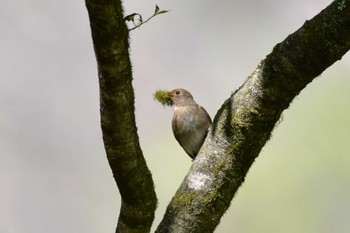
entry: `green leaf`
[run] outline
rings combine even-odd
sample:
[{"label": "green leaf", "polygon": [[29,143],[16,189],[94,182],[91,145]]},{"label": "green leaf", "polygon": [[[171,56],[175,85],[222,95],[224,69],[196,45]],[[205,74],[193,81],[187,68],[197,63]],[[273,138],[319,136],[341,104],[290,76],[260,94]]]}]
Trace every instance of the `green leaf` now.
[{"label": "green leaf", "polygon": [[159,10],[157,14],[159,14],[157,15],[169,12],[169,10],[161,10],[160,12]]},{"label": "green leaf", "polygon": [[134,21],[135,16],[140,14],[137,13],[133,13],[133,14],[128,15],[124,17],[124,20],[127,21]]},{"label": "green leaf", "polygon": [[155,8],[155,13],[153,14],[157,14],[159,11],[160,9],[157,4]]}]

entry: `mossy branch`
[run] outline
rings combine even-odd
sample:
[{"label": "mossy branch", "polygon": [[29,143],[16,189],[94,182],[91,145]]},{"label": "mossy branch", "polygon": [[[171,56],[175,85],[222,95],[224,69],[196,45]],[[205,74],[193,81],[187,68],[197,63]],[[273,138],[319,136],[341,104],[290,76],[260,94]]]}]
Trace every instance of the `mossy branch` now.
[{"label": "mossy branch", "polygon": [[157,229],[156,233],[176,233],[181,232],[204,233],[210,233],[214,231],[222,216],[228,208],[232,199],[243,182],[249,169],[265,144],[269,140],[271,133],[283,112],[300,92],[309,83],[340,58],[350,49],[350,0],[340,0],[334,2],[311,20],[306,22],[299,30],[289,36],[281,43],[275,46],[272,52],[259,64],[257,68],[239,89],[226,100],[216,115],[210,131],[202,147],[186,177],[168,206],[164,217]]},{"label": "mossy branch", "polygon": [[[245,177],[250,167],[269,138],[273,129],[281,114],[304,87],[345,54],[350,49],[350,0],[337,0],[281,43],[277,45],[240,88],[225,101],[216,116],[208,136],[185,179],[169,205],[162,221],[158,227],[157,232],[195,232],[206,233],[213,232]],[[149,232],[154,216],[156,201],[153,182],[140,148],[135,124],[134,105],[134,95],[131,83],[132,77],[128,48],[128,30],[126,26],[120,0],[85,0],[89,12],[92,34],[99,73],[101,108],[101,124],[107,157],[122,196],[122,205],[116,232]],[[160,91],[154,97],[166,105],[172,105],[168,102],[166,91]]]},{"label": "mossy branch", "polygon": [[112,170],[114,178],[118,186],[122,202],[116,232],[124,232],[143,233],[149,232],[152,224],[157,203],[152,177],[142,153],[139,142],[135,120],[134,93],[132,85],[132,72],[129,54],[129,33],[123,17],[123,9],[120,1],[110,0],[86,0],[86,5],[88,10],[95,53],[97,61],[100,92],[100,103],[101,125],[103,135],[103,139],[108,161]]}]

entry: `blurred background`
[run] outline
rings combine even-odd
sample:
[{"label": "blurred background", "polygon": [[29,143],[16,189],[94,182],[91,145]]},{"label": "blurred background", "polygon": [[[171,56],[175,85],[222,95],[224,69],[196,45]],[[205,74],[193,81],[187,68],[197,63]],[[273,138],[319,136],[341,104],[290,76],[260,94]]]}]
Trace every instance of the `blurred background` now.
[{"label": "blurred background", "polygon": [[[0,233],[114,232],[119,212],[120,197],[105,156],[99,123],[99,99],[97,71],[85,1],[2,0],[0,10],[0,200]],[[301,0],[221,1],[217,2],[206,0],[180,1],[150,0],[144,1],[130,0],[124,2],[126,14],[138,12],[145,18],[153,13],[156,4],[171,12],[156,17],[139,29],[132,31],[130,38],[136,98],[136,115],[141,144],[149,167],[153,174],[159,201],[154,227],[158,225],[168,204],[191,165],[191,161],[173,137],[171,129],[172,109],[163,107],[151,97],[157,89],[171,89],[182,87],[191,91],[197,102],[205,107],[212,117],[233,91],[237,89],[275,45],[328,5],[330,0]],[[341,233],[350,231],[350,165],[349,148],[350,110],[349,106],[350,92],[350,58],[348,53],[308,86],[283,114],[283,119],[273,132],[273,136],[251,168],[243,184],[217,229],[216,233],[285,232],[314,233],[333,232]]]}]

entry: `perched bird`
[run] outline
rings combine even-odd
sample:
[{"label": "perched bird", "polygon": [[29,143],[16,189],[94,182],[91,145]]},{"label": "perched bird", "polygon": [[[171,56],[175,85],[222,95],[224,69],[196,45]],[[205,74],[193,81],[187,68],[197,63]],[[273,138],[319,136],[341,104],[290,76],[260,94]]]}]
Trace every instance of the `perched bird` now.
[{"label": "perched bird", "polygon": [[172,122],[172,129],[175,137],[179,143],[188,155],[193,159],[195,158],[199,151],[206,137],[208,130],[212,123],[212,121],[209,115],[205,109],[197,104],[194,100],[193,97],[187,90],[179,88],[180,89],[175,89],[170,92],[170,97],[173,102],[174,112]]}]

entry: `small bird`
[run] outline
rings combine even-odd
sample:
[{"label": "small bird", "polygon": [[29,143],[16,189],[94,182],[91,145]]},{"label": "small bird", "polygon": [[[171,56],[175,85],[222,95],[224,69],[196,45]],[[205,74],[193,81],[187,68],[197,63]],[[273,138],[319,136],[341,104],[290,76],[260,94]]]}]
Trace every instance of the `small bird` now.
[{"label": "small bird", "polygon": [[179,88],[173,90],[169,93],[170,97],[173,102],[174,106],[174,112],[172,122],[172,127],[173,133],[176,139],[188,155],[193,159],[195,158],[199,151],[206,137],[208,130],[212,123],[212,121],[209,115],[205,109],[197,104],[194,100],[192,95],[188,91],[184,89]]}]

